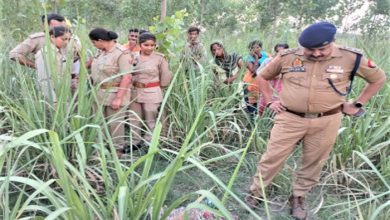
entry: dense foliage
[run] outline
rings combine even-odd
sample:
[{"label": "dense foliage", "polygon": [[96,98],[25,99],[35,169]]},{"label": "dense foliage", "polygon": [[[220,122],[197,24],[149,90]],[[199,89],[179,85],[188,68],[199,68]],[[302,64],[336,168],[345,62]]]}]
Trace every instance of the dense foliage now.
[{"label": "dense foliage", "polygon": [[[228,50],[245,54],[248,41],[260,38],[269,52],[275,43],[283,40],[296,47],[296,30],[316,19],[332,18],[337,23],[363,3],[349,0],[331,1],[303,1],[299,0],[277,1],[232,1],[214,0],[168,1],[168,16],[164,22],[158,22],[160,2],[151,0],[137,1],[130,0],[94,1],[79,0],[23,1],[2,1],[2,11],[0,48],[3,52],[0,57],[0,219],[29,219],[164,219],[178,206],[208,210],[227,219],[233,219],[233,214],[240,219],[287,219],[288,213],[283,204],[290,194],[291,171],[298,168],[299,149],[290,158],[270,191],[270,201],[257,212],[251,211],[243,202],[251,176],[255,172],[257,159],[264,151],[272,121],[270,112],[252,122],[241,106],[240,84],[215,88],[213,82],[213,74],[208,64],[204,64],[198,72],[185,72],[179,57],[185,38],[185,29],[191,24],[201,24],[204,28],[202,40],[206,46],[216,39],[223,41]],[[153,140],[150,147],[119,159],[110,139],[103,138],[108,134],[107,124],[101,112],[92,113],[92,105],[97,96],[88,81],[88,71],[82,67],[78,92],[73,97],[68,87],[70,82],[64,80],[60,94],[61,102],[55,106],[47,106],[35,84],[35,72],[8,60],[8,50],[28,34],[41,29],[39,17],[44,11],[41,2],[45,2],[48,11],[58,11],[72,20],[74,31],[83,42],[82,63],[94,50],[86,34],[95,26],[110,27],[122,34],[120,40],[124,42],[128,27],[151,28],[158,36],[161,51],[168,55],[174,79],[167,91],[162,108],[166,110],[169,123],[167,127],[158,124],[153,134]],[[345,117],[333,152],[322,174],[321,182],[308,199],[310,212],[320,219],[390,219],[390,193],[390,116],[390,86],[386,86],[366,107],[368,111],[364,117],[357,119]],[[343,44],[364,49],[366,55],[388,72],[390,68],[389,42],[381,29],[390,24],[380,22],[366,29],[375,16],[388,16],[388,1],[371,1],[369,16],[351,30],[361,28],[362,33],[376,36],[339,35],[337,41]],[[357,95],[364,83],[357,79],[351,99]]]},{"label": "dense foliage", "polygon": [[[206,29],[229,30],[257,30],[272,31],[280,25],[288,24],[291,29],[299,30],[304,26],[316,20],[331,20],[344,29],[350,31],[358,31],[364,34],[375,35],[382,35],[388,33],[390,25],[390,2],[386,0],[371,0],[367,1],[341,0],[287,0],[283,1],[267,0],[250,1],[246,0],[239,1],[227,0],[176,0],[167,2],[168,15],[172,15],[177,11],[185,9],[189,15],[184,22],[188,24],[196,24]],[[71,21],[86,23],[90,27],[102,26],[115,29],[123,28],[127,29],[134,27],[146,28],[154,23],[153,18],[160,15],[160,0],[114,0],[110,1],[102,0],[33,0],[29,1],[19,0],[14,1],[2,0],[2,18],[1,22],[2,32],[16,36],[20,34],[19,29],[23,33],[29,33],[39,28],[39,17],[43,12],[43,6],[49,11],[57,12],[67,16]]]}]

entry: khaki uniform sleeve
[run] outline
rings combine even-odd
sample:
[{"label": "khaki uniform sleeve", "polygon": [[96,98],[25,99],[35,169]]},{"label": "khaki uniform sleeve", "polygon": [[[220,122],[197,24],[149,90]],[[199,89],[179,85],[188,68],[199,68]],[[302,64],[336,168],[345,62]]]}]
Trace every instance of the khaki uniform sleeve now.
[{"label": "khaki uniform sleeve", "polygon": [[380,68],[372,61],[364,57],[362,57],[360,64],[360,65],[357,71],[357,75],[361,77],[367,81],[369,83],[373,83],[381,80],[385,78],[386,76],[384,71]]},{"label": "khaki uniform sleeve", "polygon": [[262,70],[261,68],[259,75],[260,73],[262,77],[267,80],[270,80],[276,77],[281,73],[282,67],[283,57],[279,55],[272,59]]},{"label": "khaki uniform sleeve", "polygon": [[[35,62],[37,73],[37,82],[39,86],[39,88],[46,100],[49,101],[57,102],[57,98],[55,93],[53,81],[51,80],[51,76],[50,65],[48,65],[47,60],[45,62],[45,55],[43,50],[41,48],[35,55]],[[60,72],[57,73],[60,74]]]},{"label": "khaki uniform sleeve", "polygon": [[27,55],[27,54],[31,53],[35,50],[36,46],[35,40],[34,39],[28,38],[21,43],[16,46],[15,48],[10,51],[9,55],[11,59],[18,59],[22,57],[26,57]]},{"label": "khaki uniform sleeve", "polygon": [[118,62],[120,73],[129,73],[131,72],[133,67],[131,63],[132,63],[132,59],[130,54],[126,53],[124,53],[119,57]]},{"label": "khaki uniform sleeve", "polygon": [[44,61],[44,56],[43,58],[42,50],[40,50],[35,56],[35,62],[37,73],[37,81],[39,82],[44,79],[45,79],[48,74],[46,74],[46,69]]},{"label": "khaki uniform sleeve", "polygon": [[160,81],[160,85],[163,87],[169,86],[170,83],[172,79],[172,75],[169,69],[168,63],[166,59],[165,58],[161,58],[161,62],[159,66]]}]

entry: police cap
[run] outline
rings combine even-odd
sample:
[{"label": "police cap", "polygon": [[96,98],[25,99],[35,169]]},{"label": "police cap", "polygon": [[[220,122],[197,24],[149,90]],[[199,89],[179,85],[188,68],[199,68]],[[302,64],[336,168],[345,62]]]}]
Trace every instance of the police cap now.
[{"label": "police cap", "polygon": [[315,48],[324,46],[332,42],[334,39],[336,32],[336,28],[332,23],[326,22],[320,22],[312,24],[310,26],[303,30],[303,31],[300,35],[299,40],[299,44],[304,47],[307,48]]}]

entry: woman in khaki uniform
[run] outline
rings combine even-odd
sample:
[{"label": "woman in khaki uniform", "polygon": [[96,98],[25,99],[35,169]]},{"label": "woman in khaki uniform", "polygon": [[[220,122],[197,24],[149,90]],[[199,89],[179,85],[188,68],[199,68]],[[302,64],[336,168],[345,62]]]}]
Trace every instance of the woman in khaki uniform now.
[{"label": "woman in khaki uniform", "polygon": [[147,127],[144,137],[143,137],[146,143],[150,143],[151,139],[151,133],[153,132],[158,114],[158,109],[163,99],[163,88],[168,86],[171,82],[172,76],[168,66],[168,62],[163,55],[154,51],[156,44],[156,37],[152,34],[147,32],[140,35],[139,40],[141,50],[140,51],[140,55],[133,74],[133,85],[131,91],[131,99],[130,110],[132,111],[130,116],[132,132],[132,144],[135,149],[141,147],[141,139],[142,141],[141,133],[142,119]]},{"label": "woman in khaki uniform", "polygon": [[124,106],[128,105],[130,101],[130,94],[129,89],[132,77],[130,73],[132,69],[131,58],[126,49],[115,41],[119,36],[114,32],[100,28],[96,28],[89,33],[89,37],[95,47],[100,50],[97,55],[93,58],[91,66],[91,76],[94,86],[95,84],[98,88],[97,94],[99,103],[103,105],[104,116],[110,120],[109,127],[114,145],[121,151],[125,148],[127,143],[124,137],[124,123],[126,114]]},{"label": "woman in khaki uniform", "polygon": [[[18,62],[22,65],[36,69],[35,61],[30,59],[30,54],[36,54],[44,46],[45,42],[45,34],[43,31],[32,34],[25,40],[19,44],[9,52],[10,59]],[[46,21],[50,30],[54,27],[59,26],[66,27],[66,22],[64,17],[58,14],[48,14],[41,17],[43,28]]]}]

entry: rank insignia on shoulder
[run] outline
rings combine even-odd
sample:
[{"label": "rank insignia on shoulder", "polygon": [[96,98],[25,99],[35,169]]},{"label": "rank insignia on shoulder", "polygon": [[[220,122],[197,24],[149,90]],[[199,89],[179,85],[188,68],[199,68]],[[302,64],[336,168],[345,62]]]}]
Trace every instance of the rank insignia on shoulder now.
[{"label": "rank insignia on shoulder", "polygon": [[116,48],[125,54],[126,54],[130,53],[128,49],[127,49],[121,45],[118,44],[114,46],[116,47]]},{"label": "rank insignia on shoulder", "polygon": [[361,50],[354,48],[346,46],[340,46],[339,49],[340,49],[352,52],[358,54],[363,54],[363,52]]},{"label": "rank insignia on shoulder", "polygon": [[372,68],[376,68],[377,67],[375,63],[371,60],[368,60],[368,67]]},{"label": "rank insignia on shoulder", "polygon": [[299,51],[299,48],[288,48],[290,49],[286,49],[282,51],[280,55],[283,56],[290,54],[295,53]]},{"label": "rank insignia on shoulder", "polygon": [[28,37],[32,39],[43,37],[45,37],[45,33],[43,32],[39,32],[37,33],[32,34]]},{"label": "rank insignia on shoulder", "polygon": [[295,59],[292,64],[292,67],[289,67],[288,70],[290,72],[305,72],[305,69],[303,65],[303,61],[299,58],[298,57],[296,58]]},{"label": "rank insignia on shoulder", "polygon": [[165,57],[165,55],[163,53],[159,52],[154,52],[155,54],[160,56]]}]

